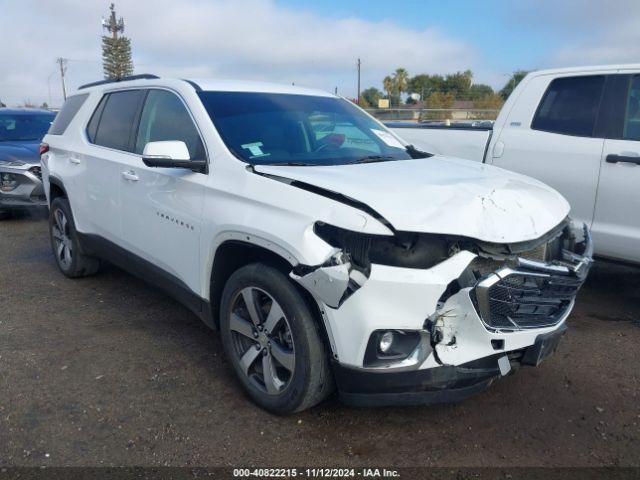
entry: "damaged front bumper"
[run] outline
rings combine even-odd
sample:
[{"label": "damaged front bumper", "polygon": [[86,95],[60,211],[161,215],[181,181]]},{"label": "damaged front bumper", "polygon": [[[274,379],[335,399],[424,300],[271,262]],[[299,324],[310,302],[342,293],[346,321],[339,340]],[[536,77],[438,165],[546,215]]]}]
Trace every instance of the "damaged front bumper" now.
[{"label": "damaged front bumper", "polygon": [[8,162],[2,161],[0,164],[0,210],[18,210],[44,206],[47,205],[46,199],[41,177],[41,166],[20,162]]},{"label": "damaged front bumper", "polygon": [[[495,270],[481,274],[473,269],[484,260],[478,254],[465,250],[459,251],[446,260],[428,269],[405,268],[373,264],[365,274],[359,271],[339,252],[322,267],[293,270],[291,276],[308,290],[319,303],[334,356],[334,371],[337,385],[344,402],[360,405],[422,404],[458,401],[481,391],[519,365],[536,365],[553,353],[566,329],[565,320],[571,312],[577,292],[585,279],[591,263],[592,251],[590,235],[585,226],[583,240],[574,250],[562,249],[560,258],[553,261],[542,261],[519,257],[498,264]],[[416,335],[417,345],[405,356],[374,364],[367,360],[375,333],[384,331]]]},{"label": "damaged front bumper", "polygon": [[494,381],[510,372],[512,363],[535,366],[554,352],[567,328],[563,323],[555,331],[537,336],[534,344],[519,352],[507,354],[495,354],[459,365],[443,365],[436,367],[396,372],[374,371],[363,369],[353,369],[334,362],[334,374],[341,398],[345,403],[356,406],[424,405],[429,404],[459,402],[488,388]]}]

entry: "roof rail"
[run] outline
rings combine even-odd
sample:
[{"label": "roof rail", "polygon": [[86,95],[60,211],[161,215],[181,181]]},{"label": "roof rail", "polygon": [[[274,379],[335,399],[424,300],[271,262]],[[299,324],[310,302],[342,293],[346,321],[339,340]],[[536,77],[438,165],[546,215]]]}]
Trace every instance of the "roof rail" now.
[{"label": "roof rail", "polygon": [[78,90],[100,85],[125,81],[145,79],[157,79],[161,77],[151,74],[137,74],[139,75],[134,75],[116,78],[114,79],[107,79],[86,84],[79,86]]}]

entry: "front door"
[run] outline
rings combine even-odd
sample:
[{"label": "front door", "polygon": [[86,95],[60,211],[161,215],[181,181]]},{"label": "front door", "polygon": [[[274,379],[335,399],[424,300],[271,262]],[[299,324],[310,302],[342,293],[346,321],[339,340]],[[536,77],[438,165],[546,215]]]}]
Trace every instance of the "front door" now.
[{"label": "front door", "polygon": [[640,75],[628,76],[624,103],[618,110],[623,121],[616,122],[619,127],[614,138],[605,140],[601,163],[601,169],[593,228],[592,232],[599,254],[609,257],[638,262],[640,259]]},{"label": "front door", "polygon": [[206,158],[205,150],[196,126],[183,101],[173,92],[160,89],[150,89],[147,95],[142,111],[135,141],[135,154],[121,172],[120,193],[122,230],[126,248],[162,270],[159,274],[168,276],[158,281],[169,283],[179,289],[184,287],[203,296],[199,279],[200,265],[200,240],[204,185],[208,175],[185,169],[147,167],[142,161],[141,155],[147,142],[174,140],[184,141],[192,159]]}]

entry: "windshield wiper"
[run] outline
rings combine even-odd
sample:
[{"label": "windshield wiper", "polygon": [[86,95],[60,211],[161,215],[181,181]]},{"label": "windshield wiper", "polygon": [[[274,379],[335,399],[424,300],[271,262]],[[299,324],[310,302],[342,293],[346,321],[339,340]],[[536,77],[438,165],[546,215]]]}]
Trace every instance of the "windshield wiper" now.
[{"label": "windshield wiper", "polygon": [[398,160],[392,156],[376,155],[369,155],[347,163],[350,164],[354,164],[371,163]]},{"label": "windshield wiper", "polygon": [[411,156],[412,159],[426,158],[434,156],[433,155],[433,154],[419,150],[413,145],[407,145],[406,148],[407,153]]},{"label": "windshield wiper", "polygon": [[254,164],[257,166],[263,165],[266,166],[317,166],[312,164],[303,162],[278,162],[274,163]]}]

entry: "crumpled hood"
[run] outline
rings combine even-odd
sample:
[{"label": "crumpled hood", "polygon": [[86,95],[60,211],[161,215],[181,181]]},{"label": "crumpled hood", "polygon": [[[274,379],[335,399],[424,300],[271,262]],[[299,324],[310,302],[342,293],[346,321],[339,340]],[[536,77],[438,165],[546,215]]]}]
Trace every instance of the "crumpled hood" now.
[{"label": "crumpled hood", "polygon": [[40,164],[39,151],[39,142],[32,143],[30,142],[27,143],[11,142],[0,142],[0,161],[19,161],[35,165]]},{"label": "crumpled hood", "polygon": [[307,167],[303,166],[254,166],[257,172],[289,178],[348,196],[371,207],[382,216],[397,230],[404,231],[458,235],[496,243],[511,243],[536,239],[558,225],[569,213],[569,204],[559,193],[537,180],[499,168],[471,161],[439,156],[429,158],[351,165]]}]

